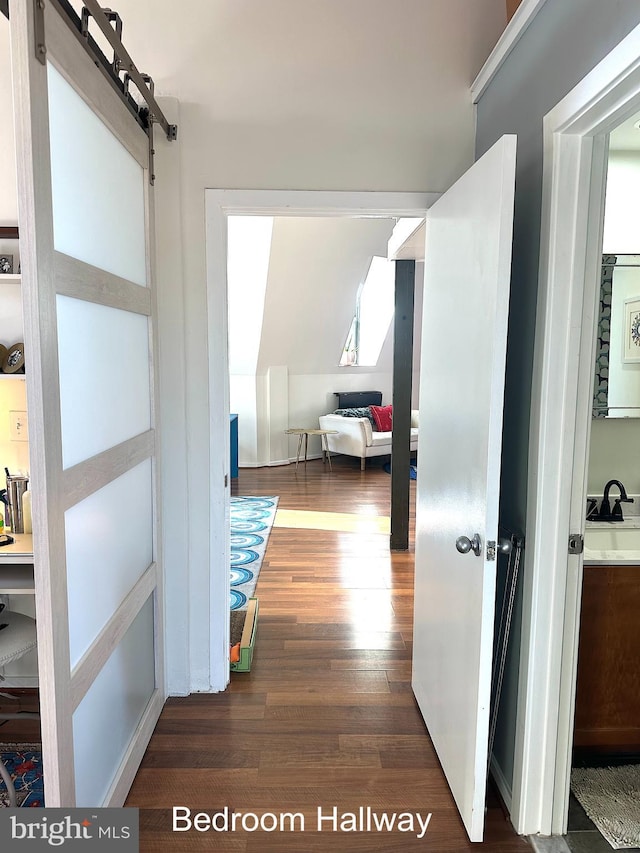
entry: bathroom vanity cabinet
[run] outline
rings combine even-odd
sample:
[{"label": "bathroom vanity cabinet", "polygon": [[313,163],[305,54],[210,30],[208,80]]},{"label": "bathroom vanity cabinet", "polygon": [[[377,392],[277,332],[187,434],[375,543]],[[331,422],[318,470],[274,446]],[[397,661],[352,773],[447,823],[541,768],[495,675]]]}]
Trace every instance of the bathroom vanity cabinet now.
[{"label": "bathroom vanity cabinet", "polygon": [[575,720],[574,747],[581,749],[593,748],[606,753],[640,753],[640,619],[640,565],[585,565],[581,614]]}]

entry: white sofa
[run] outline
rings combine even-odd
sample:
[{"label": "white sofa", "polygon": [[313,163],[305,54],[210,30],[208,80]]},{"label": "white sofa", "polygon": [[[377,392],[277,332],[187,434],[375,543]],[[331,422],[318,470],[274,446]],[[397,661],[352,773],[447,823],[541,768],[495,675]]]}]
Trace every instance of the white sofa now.
[{"label": "white sofa", "polygon": [[[373,430],[370,420],[365,417],[360,418],[346,417],[335,414],[328,414],[319,417],[320,429],[337,430],[337,434],[326,435],[328,448],[331,453],[338,453],[358,457],[361,461],[361,470],[365,469],[366,458],[391,454],[392,432],[380,432]],[[417,451],[418,441],[418,410],[412,410],[410,448],[412,452]]]}]

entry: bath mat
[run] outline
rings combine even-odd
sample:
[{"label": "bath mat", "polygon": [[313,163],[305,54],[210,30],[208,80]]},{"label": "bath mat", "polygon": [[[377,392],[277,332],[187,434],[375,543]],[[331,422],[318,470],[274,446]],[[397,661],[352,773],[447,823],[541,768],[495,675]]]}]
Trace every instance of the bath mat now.
[{"label": "bath mat", "polygon": [[614,849],[630,849],[640,847],[640,765],[624,765],[616,767],[586,768],[573,768],[571,776],[571,789],[589,817]]}]

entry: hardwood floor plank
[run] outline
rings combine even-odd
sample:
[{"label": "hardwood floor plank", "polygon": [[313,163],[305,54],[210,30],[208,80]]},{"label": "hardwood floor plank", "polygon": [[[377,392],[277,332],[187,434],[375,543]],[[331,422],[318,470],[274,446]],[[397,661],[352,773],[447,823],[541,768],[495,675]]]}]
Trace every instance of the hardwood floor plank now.
[{"label": "hardwood floor plank", "polygon": [[[324,749],[335,750],[341,748],[338,734],[334,736],[323,734],[308,734],[298,735],[259,732],[249,734],[241,740],[247,750],[270,751],[275,751],[287,749],[297,749],[303,752],[307,750],[320,750]],[[188,748],[195,750],[224,750],[230,746],[230,739],[227,733],[216,732],[210,735],[197,735],[188,738]],[[168,750],[174,751],[182,746],[187,747],[182,736],[166,735],[154,733],[146,754],[151,752]]]},{"label": "hardwood floor plank", "polygon": [[224,706],[212,708],[206,708],[202,705],[186,707],[173,706],[164,710],[165,719],[177,719],[181,720],[192,719],[221,720],[261,720],[264,716],[264,707],[260,705],[251,705],[246,707],[238,706]]},{"label": "hardwood floor plank", "polygon": [[361,693],[357,695],[351,694],[346,695],[339,691],[332,690],[325,692],[316,692],[268,691],[267,696],[267,706],[278,706],[309,705],[322,707],[326,706],[345,709],[358,706],[362,707],[366,706],[385,707],[389,706],[406,707],[406,699],[389,693]]},{"label": "hardwood floor plank", "polygon": [[274,751],[263,750],[260,754],[260,769],[275,768],[279,770],[283,768],[300,770],[314,768],[319,766],[332,768],[343,767],[354,767],[358,768],[367,767],[381,769],[380,751],[373,749],[366,749],[346,750],[341,748],[332,750],[324,749],[320,750],[302,749],[298,748],[284,748]]},{"label": "hardwood floor plank", "polygon": [[[236,851],[243,853],[353,853],[357,851],[464,853],[484,849],[492,853],[527,853],[528,845],[516,836],[494,797],[488,803],[485,844],[469,844],[411,690],[413,551],[391,554],[385,534],[274,527],[256,586],[261,608],[251,672],[233,674],[227,692],[171,699],[163,711],[126,804],[141,807],[141,851]],[[376,459],[362,473],[352,460],[336,457],[332,473],[317,460],[306,466],[241,470],[232,492],[247,495],[279,495],[279,508],[383,516],[389,514],[390,478]],[[238,815],[251,814],[261,817],[284,812],[300,813],[305,819],[305,832],[250,830],[172,833],[170,808],[176,804],[211,815],[225,808]],[[342,813],[368,806],[381,812],[433,813],[426,835],[421,840],[407,832],[317,831],[317,811],[335,807]],[[411,484],[410,538],[413,549],[415,483]]]},{"label": "hardwood floor plank", "polygon": [[217,768],[257,768],[260,764],[262,751],[257,749],[238,749],[175,748],[161,750],[155,749],[147,751],[141,765],[142,769],[159,768],[169,769],[176,768],[192,768],[196,769]]},{"label": "hardwood floor plank", "polygon": [[[358,670],[339,672],[331,671],[330,660],[326,661],[326,669],[292,669],[288,666],[295,657],[291,652],[286,659],[272,669],[246,679],[246,674],[234,674],[231,690],[251,692],[252,686],[257,686],[260,690],[273,689],[273,685],[280,685],[281,689],[303,692],[315,692],[321,689],[349,690],[356,693],[369,692],[389,692],[389,685],[385,671],[362,671]],[[260,655],[257,662],[262,662],[264,656]],[[274,671],[279,666],[281,673]]]}]

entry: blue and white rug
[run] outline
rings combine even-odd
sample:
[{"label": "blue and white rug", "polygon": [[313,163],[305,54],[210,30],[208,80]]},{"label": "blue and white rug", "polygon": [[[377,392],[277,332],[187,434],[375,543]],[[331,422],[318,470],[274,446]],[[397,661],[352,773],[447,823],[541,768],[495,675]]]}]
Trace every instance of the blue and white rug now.
[{"label": "blue and white rug", "polygon": [[230,610],[246,610],[248,599],[253,595],[275,515],[278,501],[278,496],[258,497],[231,497],[230,510],[231,534],[231,577]]}]

